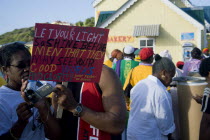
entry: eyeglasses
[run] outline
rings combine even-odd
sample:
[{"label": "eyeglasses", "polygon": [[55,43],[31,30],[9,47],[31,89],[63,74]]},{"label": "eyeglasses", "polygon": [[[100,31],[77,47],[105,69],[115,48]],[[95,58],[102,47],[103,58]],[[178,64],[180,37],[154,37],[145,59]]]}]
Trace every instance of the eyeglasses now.
[{"label": "eyeglasses", "polygon": [[27,67],[27,66],[31,66],[24,63],[20,63],[19,65],[9,65],[15,67],[16,67],[20,69],[23,69]]}]

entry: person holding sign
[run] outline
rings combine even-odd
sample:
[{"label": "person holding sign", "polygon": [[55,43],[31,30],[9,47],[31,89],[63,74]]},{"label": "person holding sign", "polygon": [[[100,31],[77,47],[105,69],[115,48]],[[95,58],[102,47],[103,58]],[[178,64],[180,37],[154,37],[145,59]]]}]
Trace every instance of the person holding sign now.
[{"label": "person holding sign", "polygon": [[102,68],[102,71],[99,83],[95,83],[85,82],[84,83],[74,82],[68,84],[68,88],[62,85],[56,85],[57,90],[54,93],[52,97],[53,99],[53,104],[56,109],[58,104],[64,108],[63,115],[61,120],[62,132],[62,139],[70,139],[75,140],[78,138],[79,140],[84,139],[89,139],[110,140],[114,138],[110,134],[119,134],[123,132],[125,125],[126,108],[124,99],[123,95],[122,86],[118,77],[114,71],[110,68],[104,65]]},{"label": "person holding sign", "polygon": [[23,84],[22,84],[21,80],[27,80],[29,75],[29,71],[31,56],[29,50],[21,43],[16,42],[9,44],[5,45],[0,48],[0,64],[1,70],[8,78],[8,83],[0,88],[0,120],[1,118],[0,125],[0,139],[7,140],[15,140],[19,139],[24,140],[44,140],[48,133],[49,138],[53,140],[53,139],[57,140],[60,135],[60,128],[56,120],[51,113],[50,107],[44,98],[33,105],[35,107],[31,107],[28,102],[25,102],[21,95],[24,97],[23,91],[21,94],[21,86],[22,90],[26,87],[27,81]]},{"label": "person holding sign", "polygon": [[[55,92],[52,97],[54,110],[55,109],[59,111],[60,106],[64,108],[60,124],[62,131],[61,139],[80,139],[94,139],[107,140],[111,139],[111,134],[118,134],[122,132],[124,128],[126,111],[122,88],[121,84],[118,77],[112,69],[105,66],[102,67],[104,60],[109,29],[89,27],[81,27],[60,25],[48,24],[41,24],[37,23],[35,26],[35,32],[32,55],[31,68],[29,76],[30,80],[43,80],[61,82],[66,86],[66,82],[72,82],[68,84],[67,88],[62,85],[57,85]],[[61,113],[57,113],[56,116],[60,116]]]}]

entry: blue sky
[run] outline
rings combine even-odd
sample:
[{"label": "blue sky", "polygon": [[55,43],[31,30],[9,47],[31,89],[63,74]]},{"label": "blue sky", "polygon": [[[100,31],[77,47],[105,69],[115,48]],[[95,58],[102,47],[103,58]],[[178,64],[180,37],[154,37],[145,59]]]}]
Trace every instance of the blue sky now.
[{"label": "blue sky", "polygon": [[210,6],[210,0],[190,0],[192,3],[193,4],[197,6]]},{"label": "blue sky", "polygon": [[[62,21],[74,23],[80,20],[83,21],[87,18],[94,16],[94,9],[92,6],[92,2],[95,0],[0,0],[0,35],[6,32],[8,32],[12,31],[16,29],[27,27],[31,27],[35,25],[35,23],[54,22],[52,21],[60,20]],[[210,6],[210,0],[191,0],[192,3],[199,6],[206,5]]]},{"label": "blue sky", "polygon": [[94,15],[94,9],[92,6],[92,1],[94,0],[0,0],[0,35],[6,32],[12,31],[16,29],[27,27],[31,27],[35,25],[35,23],[54,22],[52,21],[60,20],[62,21],[74,23],[78,21],[83,21],[87,18],[95,16]]}]

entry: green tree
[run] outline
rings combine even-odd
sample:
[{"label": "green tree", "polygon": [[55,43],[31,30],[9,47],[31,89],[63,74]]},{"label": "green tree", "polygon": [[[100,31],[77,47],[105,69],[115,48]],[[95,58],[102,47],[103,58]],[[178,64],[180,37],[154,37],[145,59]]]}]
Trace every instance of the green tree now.
[{"label": "green tree", "polygon": [[0,44],[4,44],[16,41],[21,41],[28,42],[33,40],[34,34],[34,27],[28,27],[30,28],[26,28],[16,29],[11,32],[8,32],[4,34],[0,35]]},{"label": "green tree", "polygon": [[84,23],[84,26],[87,27],[94,27],[95,25],[95,18],[93,17],[86,19]]},{"label": "green tree", "polygon": [[79,21],[74,24],[77,26],[82,26],[80,27],[84,26],[84,23],[82,21]]},{"label": "green tree", "polygon": [[[30,27],[28,28],[14,29],[12,32],[8,32],[1,35],[0,36],[0,45],[3,44],[4,44],[16,41],[20,41],[29,42],[33,40],[35,31],[34,32],[34,27]],[[89,17],[91,18],[87,18],[84,22],[80,21],[76,22],[75,24],[76,26],[93,27],[95,26],[94,21],[95,20],[94,17]],[[71,26],[74,26],[74,24],[70,23]]]}]

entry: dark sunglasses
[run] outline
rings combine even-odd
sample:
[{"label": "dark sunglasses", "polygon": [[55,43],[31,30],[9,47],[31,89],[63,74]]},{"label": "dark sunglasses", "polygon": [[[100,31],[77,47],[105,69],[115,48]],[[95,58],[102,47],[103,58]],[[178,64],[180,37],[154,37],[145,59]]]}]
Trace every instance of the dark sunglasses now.
[{"label": "dark sunglasses", "polygon": [[27,66],[31,66],[24,63],[20,63],[19,65],[9,65],[15,67],[16,67],[20,69],[23,69],[27,67]]}]

